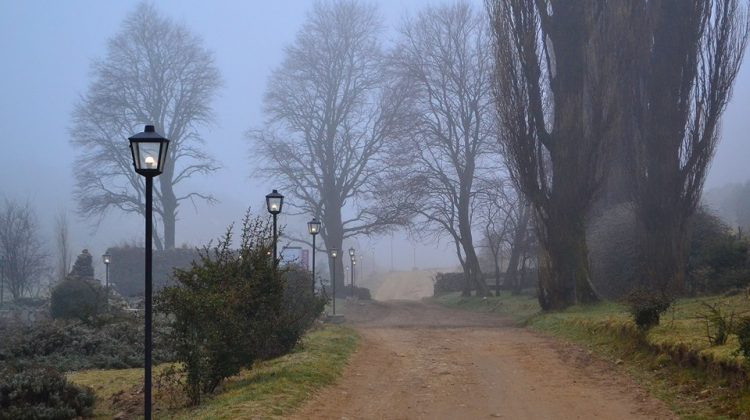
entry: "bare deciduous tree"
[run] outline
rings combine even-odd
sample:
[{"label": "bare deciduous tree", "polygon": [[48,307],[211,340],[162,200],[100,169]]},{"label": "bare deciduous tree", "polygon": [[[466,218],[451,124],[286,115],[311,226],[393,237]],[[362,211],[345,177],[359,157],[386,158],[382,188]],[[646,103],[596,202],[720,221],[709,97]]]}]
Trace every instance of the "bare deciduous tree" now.
[{"label": "bare deciduous tree", "polygon": [[42,280],[48,275],[47,254],[38,235],[38,226],[35,214],[29,203],[21,204],[6,198],[0,209],[0,259],[2,263],[4,286],[4,290],[8,291],[14,299],[37,294],[42,284]]},{"label": "bare deciduous tree", "polygon": [[457,254],[467,280],[464,294],[468,294],[470,284],[476,288],[478,294],[486,295],[488,290],[482,275],[474,244],[473,219],[478,193],[475,179],[489,172],[486,162],[494,136],[494,111],[491,92],[492,60],[486,16],[464,2],[448,6],[427,7],[412,20],[407,20],[401,29],[399,38],[390,57],[391,68],[399,85],[408,87],[410,99],[406,113],[410,115],[408,134],[393,145],[394,162],[400,163],[394,176],[410,194],[408,203],[416,216],[417,232],[439,236],[447,235],[454,242]]},{"label": "bare deciduous tree", "polygon": [[[385,211],[385,207],[371,205],[384,141],[396,135],[395,130],[403,125],[401,107],[403,95],[396,85],[388,87],[383,70],[383,57],[380,41],[381,18],[374,6],[350,0],[336,0],[316,3],[292,45],[286,47],[284,61],[273,73],[266,90],[264,101],[267,120],[263,128],[249,131],[248,136],[253,143],[252,155],[260,164],[260,174],[279,182],[279,190],[292,197],[287,203],[295,212],[312,215],[323,222],[321,234],[327,249],[341,248],[343,240],[361,234],[373,234],[387,230],[395,223],[403,223],[403,218],[397,209],[393,212]],[[338,258],[336,270],[337,283],[344,280],[342,258]]]},{"label": "bare deciduous tree", "polygon": [[500,295],[501,273],[500,257],[514,246],[511,238],[514,227],[513,218],[518,202],[518,198],[514,193],[511,186],[501,180],[496,180],[482,189],[483,193],[480,197],[479,213],[478,217],[483,227],[484,242],[489,252],[493,262],[495,278],[496,295]]},{"label": "bare deciduous tree", "polygon": [[574,303],[595,301],[597,297],[591,285],[584,221],[594,196],[605,179],[611,133],[617,119],[615,78],[617,74],[616,35],[625,28],[618,9],[625,2],[593,0],[575,1],[541,0],[487,0],[494,35],[496,70],[496,104],[500,124],[499,137],[511,175],[535,211],[538,238],[541,243],[539,286],[539,301],[544,309],[560,309]]},{"label": "bare deciduous tree", "polygon": [[625,91],[631,101],[628,105],[634,152],[636,214],[639,256],[640,286],[671,294],[684,291],[686,261],[691,221],[699,202],[706,173],[719,139],[720,118],[730,97],[734,80],[740,68],[748,36],[748,9],[746,3],[735,0],[691,0],[676,2],[631,2],[629,11],[635,32],[631,30],[627,45],[632,53],[627,61],[632,70],[628,74],[634,75]]},{"label": "bare deciduous tree", "polygon": [[127,138],[142,129],[143,124],[155,124],[156,130],[170,139],[169,152],[164,170],[155,183],[154,213],[163,226],[162,236],[155,230],[156,247],[161,248],[175,248],[175,226],[181,201],[198,199],[214,202],[212,195],[198,192],[179,192],[175,190],[194,174],[207,174],[216,170],[218,165],[202,148],[202,140],[197,132],[198,126],[212,122],[211,101],[221,83],[212,53],[202,45],[202,41],[185,27],[159,14],[152,5],[142,3],[124,21],[120,32],[109,41],[106,58],[93,64],[93,80],[87,93],[75,107],[73,118],[72,143],[80,149],[75,165],[77,180],[75,194],[79,204],[79,213],[85,217],[101,217],[111,209],[144,214],[144,179],[133,171]]}]

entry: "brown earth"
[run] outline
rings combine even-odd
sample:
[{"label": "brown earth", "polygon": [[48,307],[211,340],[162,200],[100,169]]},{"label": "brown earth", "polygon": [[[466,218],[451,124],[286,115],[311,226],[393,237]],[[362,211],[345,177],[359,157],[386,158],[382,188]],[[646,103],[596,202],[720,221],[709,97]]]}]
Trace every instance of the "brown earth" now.
[{"label": "brown earth", "polygon": [[496,316],[449,309],[432,304],[413,301],[384,302],[348,302],[344,309],[347,321],[361,333],[362,343],[338,383],[322,390],[292,417],[300,419],[475,419],[491,418],[522,419],[667,419],[676,418],[663,403],[651,397],[613,364],[595,358],[586,350],[515,327],[511,323]]}]

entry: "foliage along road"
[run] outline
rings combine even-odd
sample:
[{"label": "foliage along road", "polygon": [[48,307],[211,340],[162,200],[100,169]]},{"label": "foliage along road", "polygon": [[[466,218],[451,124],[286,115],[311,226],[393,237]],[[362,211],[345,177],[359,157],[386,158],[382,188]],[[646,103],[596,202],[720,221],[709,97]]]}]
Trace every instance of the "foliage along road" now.
[{"label": "foliage along road", "polygon": [[663,403],[651,397],[614,365],[597,359],[586,350],[515,327],[508,321],[491,315],[450,309],[427,303],[411,301],[349,302],[344,309],[347,319],[362,335],[362,344],[337,384],[323,390],[298,411],[294,418],[357,419],[471,419],[494,418],[519,419],[667,419],[677,418]]}]

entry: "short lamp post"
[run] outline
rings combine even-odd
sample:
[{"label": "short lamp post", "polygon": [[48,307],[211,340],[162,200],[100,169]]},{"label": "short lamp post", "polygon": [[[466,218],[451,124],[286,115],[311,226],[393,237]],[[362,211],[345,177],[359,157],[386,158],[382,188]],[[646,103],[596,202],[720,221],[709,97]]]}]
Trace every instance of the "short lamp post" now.
[{"label": "short lamp post", "polygon": [[144,409],[144,418],[148,420],[152,419],[152,284],[152,270],[153,190],[153,178],[159,175],[163,172],[166,162],[169,140],[157,133],[153,125],[146,125],[144,131],[129,138],[135,172],[145,177],[145,293],[144,297],[145,311],[145,350]]},{"label": "short lamp post", "polygon": [[281,213],[283,204],[284,196],[279,193],[275,188],[273,191],[266,196],[267,211],[273,216],[273,249],[274,265],[277,258],[278,258],[277,249],[278,232],[277,229],[277,216]]},{"label": "short lamp post", "polygon": [[350,284],[351,288],[350,295],[353,299],[354,295],[354,278],[355,276],[354,269],[355,249],[351,246],[348,251],[350,258],[350,269],[351,273]]},{"label": "short lamp post", "polygon": [[4,266],[4,258],[0,258],[0,307],[4,302],[4,285],[5,281]]},{"label": "short lamp post", "polygon": [[333,315],[336,315],[336,279],[335,281],[336,273],[336,259],[338,255],[338,249],[333,248],[329,250],[329,255],[333,262],[331,265],[332,287],[332,291],[333,295],[332,299],[333,303],[332,302],[333,310]]},{"label": "short lamp post", "polygon": [[111,262],[111,256],[108,252],[102,255],[103,262],[105,265],[105,270],[106,286],[105,290],[106,294],[106,309],[109,313],[109,300],[110,296],[109,285],[109,265]]},{"label": "short lamp post", "polygon": [[311,257],[312,261],[312,290],[313,296],[315,293],[315,271],[316,251],[316,247],[315,242],[317,234],[320,232],[321,222],[314,218],[308,222],[308,231],[311,236],[312,234],[312,253]]}]

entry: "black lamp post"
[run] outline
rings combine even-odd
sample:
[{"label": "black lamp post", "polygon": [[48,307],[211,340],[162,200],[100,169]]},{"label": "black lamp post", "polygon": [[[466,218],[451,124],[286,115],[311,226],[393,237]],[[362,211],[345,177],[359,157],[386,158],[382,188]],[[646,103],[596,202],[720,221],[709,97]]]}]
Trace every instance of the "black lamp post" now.
[{"label": "black lamp post", "polygon": [[109,310],[109,296],[110,298],[109,289],[109,265],[111,262],[111,256],[108,252],[102,255],[102,257],[103,261],[105,265],[106,279],[106,305],[107,313]]},{"label": "black lamp post", "polygon": [[277,251],[277,216],[282,210],[284,196],[279,193],[275,188],[270,194],[266,195],[266,199],[267,209],[269,213],[273,215],[273,251],[274,261],[278,258]]},{"label": "black lamp post", "polygon": [[333,302],[333,315],[337,314],[336,313],[336,283],[335,279],[336,269],[336,259],[338,255],[338,250],[334,248],[329,250],[329,254],[333,262],[331,265],[332,284]]},{"label": "black lamp post", "polygon": [[152,217],[153,205],[152,201],[153,191],[153,178],[163,172],[166,161],[169,140],[157,133],[153,125],[146,125],[144,131],[129,138],[135,172],[145,177],[145,285],[145,357],[144,404],[144,416],[145,420],[151,420],[152,382],[152,239],[153,221]]},{"label": "black lamp post", "polygon": [[320,230],[321,224],[316,218],[314,218],[308,222],[308,231],[312,236],[312,289],[312,293],[315,294],[315,268],[316,248],[315,241],[316,237]]},{"label": "black lamp post", "polygon": [[4,285],[5,281],[4,266],[4,258],[0,258],[0,304],[1,306],[4,302]]},{"label": "black lamp post", "polygon": [[354,270],[355,261],[354,263],[355,255],[355,249],[351,246],[348,251],[350,258],[350,265],[351,277],[350,281],[351,291],[350,295],[353,298],[355,294],[354,291],[354,279],[355,275]]}]

